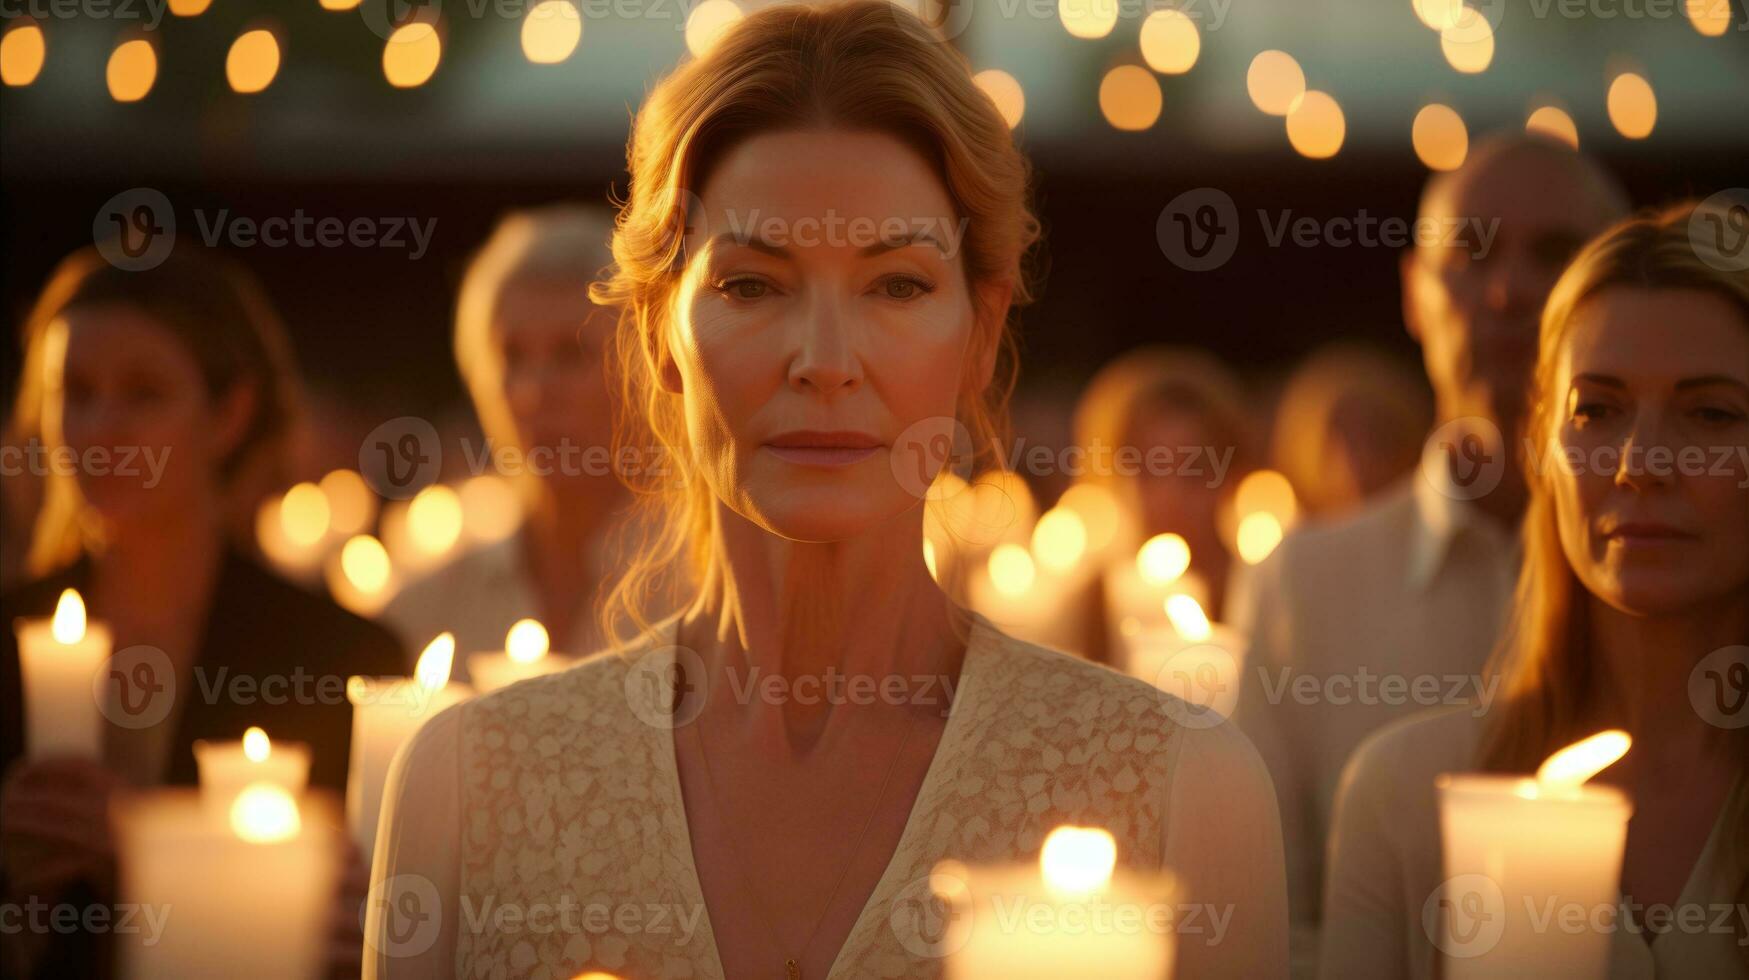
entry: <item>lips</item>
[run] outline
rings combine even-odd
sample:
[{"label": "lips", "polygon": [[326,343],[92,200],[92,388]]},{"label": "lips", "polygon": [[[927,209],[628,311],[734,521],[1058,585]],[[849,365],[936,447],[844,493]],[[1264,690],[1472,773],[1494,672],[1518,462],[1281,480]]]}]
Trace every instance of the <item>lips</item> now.
[{"label": "lips", "polygon": [[1692,539],[1694,535],[1667,524],[1649,521],[1631,521],[1608,525],[1604,533],[1607,538],[1625,543],[1648,543],[1671,542]]},{"label": "lips", "polygon": [[880,440],[866,433],[845,430],[831,431],[797,430],[772,437],[762,447],[779,458],[798,465],[819,466],[842,466],[857,462],[870,456],[883,445]]}]

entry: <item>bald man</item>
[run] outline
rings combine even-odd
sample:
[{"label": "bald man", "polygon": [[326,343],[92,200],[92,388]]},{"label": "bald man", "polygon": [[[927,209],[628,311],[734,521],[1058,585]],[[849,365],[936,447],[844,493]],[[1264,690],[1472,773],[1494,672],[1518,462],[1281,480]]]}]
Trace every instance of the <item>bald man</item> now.
[{"label": "bald man", "polygon": [[1296,977],[1314,968],[1326,835],[1342,766],[1363,737],[1396,718],[1440,705],[1490,702],[1497,691],[1483,670],[1503,621],[1518,568],[1517,530],[1527,494],[1517,463],[1518,431],[1534,362],[1541,307],[1564,265],[1584,241],[1627,213],[1626,195],[1597,163],[1557,142],[1516,135],[1479,142],[1461,168],[1431,179],[1419,205],[1421,226],[1453,233],[1420,235],[1400,263],[1407,330],[1420,343],[1438,417],[1418,472],[1351,518],[1307,527],[1287,538],[1247,583],[1240,619],[1252,638],[1236,719],[1256,744],[1271,769],[1283,811]]}]

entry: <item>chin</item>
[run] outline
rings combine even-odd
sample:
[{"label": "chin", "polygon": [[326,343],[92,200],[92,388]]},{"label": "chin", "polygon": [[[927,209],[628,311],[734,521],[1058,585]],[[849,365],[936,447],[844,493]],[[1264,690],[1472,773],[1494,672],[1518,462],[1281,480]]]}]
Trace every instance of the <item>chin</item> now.
[{"label": "chin", "polygon": [[1611,606],[1630,615],[1653,617],[1679,614],[1716,598],[1716,589],[1707,588],[1702,575],[1697,575],[1693,569],[1641,569],[1617,569],[1607,573],[1601,588],[1591,588],[1592,593]]},{"label": "chin", "polygon": [[761,480],[744,488],[750,518],[773,533],[790,540],[819,543],[848,540],[874,531],[919,502],[894,485],[889,475],[883,480],[844,474],[850,479],[809,481],[791,480]]}]

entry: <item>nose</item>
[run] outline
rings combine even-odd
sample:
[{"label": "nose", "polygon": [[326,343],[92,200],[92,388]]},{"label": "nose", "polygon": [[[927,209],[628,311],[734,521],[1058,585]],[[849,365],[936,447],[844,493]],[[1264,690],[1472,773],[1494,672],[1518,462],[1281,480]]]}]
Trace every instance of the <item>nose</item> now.
[{"label": "nose", "polygon": [[1618,463],[1614,481],[1617,486],[1643,492],[1656,488],[1669,486],[1674,482],[1676,453],[1664,435],[1663,412],[1649,408],[1643,408],[1635,413],[1634,423],[1622,447],[1621,459]]},{"label": "nose", "polygon": [[1505,314],[1530,314],[1539,310],[1551,286],[1528,259],[1514,256],[1503,256],[1504,261],[1494,262],[1486,288],[1486,297],[1489,307],[1495,312]]},{"label": "nose", "polygon": [[789,384],[798,390],[811,389],[821,394],[831,394],[841,389],[854,390],[861,384],[863,374],[861,361],[855,350],[852,334],[855,323],[843,306],[843,301],[820,290],[803,309],[796,347],[791,357],[788,375]]}]

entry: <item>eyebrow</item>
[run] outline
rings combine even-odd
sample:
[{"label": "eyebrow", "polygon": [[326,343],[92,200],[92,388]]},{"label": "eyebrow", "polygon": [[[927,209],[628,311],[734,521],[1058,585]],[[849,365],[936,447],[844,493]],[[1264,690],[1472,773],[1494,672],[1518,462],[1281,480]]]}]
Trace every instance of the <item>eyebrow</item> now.
[{"label": "eyebrow", "polygon": [[[1681,379],[1675,386],[1678,391],[1717,385],[1725,385],[1739,388],[1749,391],[1749,382],[1728,375],[1712,374]],[[1591,373],[1581,373],[1572,377],[1574,382],[1587,382],[1608,388],[1621,389],[1628,387],[1621,379],[1613,376]]]},{"label": "eyebrow", "polygon": [[[895,238],[885,239],[867,246],[860,250],[860,257],[871,257],[916,244],[933,245],[938,252],[946,254],[947,250],[933,233],[926,229],[917,229]],[[789,249],[756,236],[742,235],[728,230],[710,238],[709,247],[734,246],[744,246],[780,258],[787,258],[791,254]]]}]

